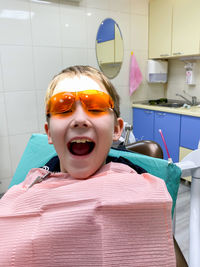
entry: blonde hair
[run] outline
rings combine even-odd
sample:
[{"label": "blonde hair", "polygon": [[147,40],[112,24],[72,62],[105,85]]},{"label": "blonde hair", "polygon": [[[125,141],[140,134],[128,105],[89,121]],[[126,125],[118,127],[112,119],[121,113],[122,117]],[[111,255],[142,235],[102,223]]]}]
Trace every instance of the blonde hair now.
[{"label": "blonde hair", "polygon": [[47,89],[45,100],[45,102],[46,106],[53,93],[55,88],[59,81],[60,81],[67,77],[71,77],[83,75],[87,76],[101,83],[105,88],[113,100],[114,102],[114,111],[117,117],[120,117],[120,109],[119,107],[120,103],[120,99],[118,94],[115,88],[107,77],[100,71],[90,66],[76,65],[78,66],[72,66],[67,68],[63,70],[57,75],[56,75],[50,83]]}]

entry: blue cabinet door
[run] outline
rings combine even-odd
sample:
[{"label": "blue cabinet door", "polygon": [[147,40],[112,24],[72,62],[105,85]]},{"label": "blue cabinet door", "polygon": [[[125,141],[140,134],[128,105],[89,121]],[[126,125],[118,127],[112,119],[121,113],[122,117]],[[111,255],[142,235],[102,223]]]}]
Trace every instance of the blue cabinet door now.
[{"label": "blue cabinet door", "polygon": [[179,161],[179,145],[180,137],[179,139],[180,133],[180,115],[176,114],[161,112],[155,112],[154,131],[154,140],[161,145],[164,155],[164,159],[168,159],[167,153],[160,134],[159,129],[161,129],[166,142],[169,153],[174,163]]},{"label": "blue cabinet door", "polygon": [[143,140],[153,140],[154,124],[154,111],[150,110],[137,108],[133,108],[133,133],[136,139],[136,141]]},{"label": "blue cabinet door", "polygon": [[180,142],[180,146],[190,149],[194,150],[198,148],[198,144],[200,139],[200,118],[198,117],[186,116],[182,116],[181,121],[181,131]]}]

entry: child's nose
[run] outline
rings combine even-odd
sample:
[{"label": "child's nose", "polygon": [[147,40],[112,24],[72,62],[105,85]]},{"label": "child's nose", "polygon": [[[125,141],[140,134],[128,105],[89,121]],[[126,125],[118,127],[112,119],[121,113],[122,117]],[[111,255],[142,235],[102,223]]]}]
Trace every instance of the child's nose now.
[{"label": "child's nose", "polygon": [[76,103],[76,107],[74,112],[71,124],[71,127],[75,128],[77,127],[86,128],[91,127],[91,122],[90,122],[87,114],[82,105],[80,101],[77,101]]}]

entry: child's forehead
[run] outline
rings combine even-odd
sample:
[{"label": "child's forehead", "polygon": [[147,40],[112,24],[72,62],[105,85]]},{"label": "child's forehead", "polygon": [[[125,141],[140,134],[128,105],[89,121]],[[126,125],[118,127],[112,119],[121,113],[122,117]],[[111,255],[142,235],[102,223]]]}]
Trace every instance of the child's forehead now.
[{"label": "child's forehead", "polygon": [[99,83],[93,79],[87,76],[81,75],[82,76],[67,77],[59,81],[54,90],[53,95],[60,92],[76,92],[85,90],[92,89],[105,92],[107,93],[107,91],[104,86]]}]

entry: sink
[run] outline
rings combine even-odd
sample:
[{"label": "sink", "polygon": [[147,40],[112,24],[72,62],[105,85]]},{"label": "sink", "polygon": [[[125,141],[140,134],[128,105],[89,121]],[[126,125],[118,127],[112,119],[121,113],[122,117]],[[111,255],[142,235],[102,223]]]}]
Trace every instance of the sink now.
[{"label": "sink", "polygon": [[159,99],[153,100],[149,100],[147,101],[149,102],[145,101],[141,103],[144,104],[150,105],[163,107],[178,108],[183,107],[184,104],[186,104],[186,102],[181,100],[173,99],[161,98]]},{"label": "sink", "polygon": [[185,103],[174,102],[172,103],[160,103],[156,105],[158,106],[167,107],[178,108],[183,106],[184,104]]}]

